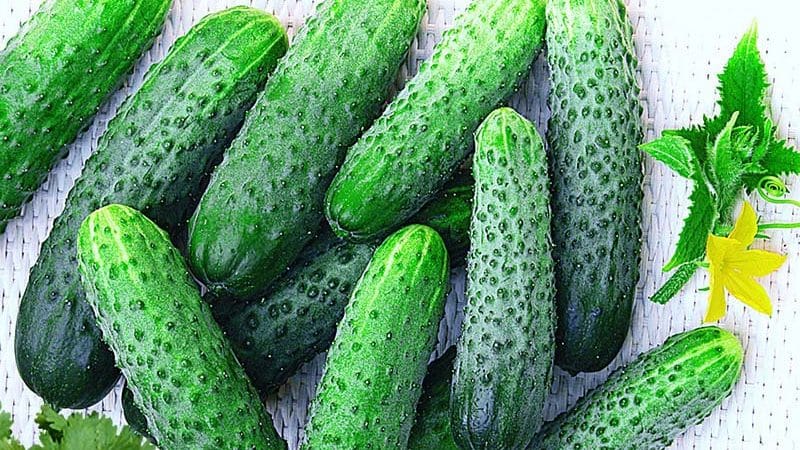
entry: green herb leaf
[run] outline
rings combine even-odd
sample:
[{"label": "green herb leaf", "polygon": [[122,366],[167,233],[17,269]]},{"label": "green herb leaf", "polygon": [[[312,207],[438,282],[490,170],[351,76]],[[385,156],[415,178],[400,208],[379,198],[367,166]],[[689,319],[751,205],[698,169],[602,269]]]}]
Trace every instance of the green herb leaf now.
[{"label": "green herb leaf", "polygon": [[689,199],[691,203],[689,215],[685,220],[679,238],[675,253],[667,265],[662,269],[666,272],[671,271],[681,265],[702,257],[705,253],[706,242],[709,234],[713,229],[717,217],[715,209],[715,201],[707,183],[702,180],[696,180],[694,189]]},{"label": "green herb leaf", "polygon": [[135,450],[155,450],[154,446],[144,441],[143,438],[126,426],[119,430],[109,418],[102,416],[95,412],[85,415],[74,413],[67,418],[63,417],[48,406],[44,406],[36,418],[37,423],[42,431],[40,438],[41,445],[36,445],[31,449],[46,450],[73,450],[96,449]]},{"label": "green herb leaf", "polygon": [[707,170],[707,174],[716,194],[716,210],[721,223],[733,223],[732,213],[741,192],[743,183],[742,179],[745,172],[746,163],[750,158],[756,142],[755,135],[750,127],[744,127],[734,128],[738,116],[735,112],[722,132],[716,138],[712,147],[711,145],[708,152],[709,159]]},{"label": "green herb leaf", "polygon": [[[765,99],[768,86],[768,79],[765,66],[762,60],[757,46],[758,32],[755,22],[741,39],[734,52],[719,77],[720,109],[720,116],[725,123],[737,112],[739,113],[737,125],[748,125],[761,129],[767,117]],[[715,130],[709,130],[710,135],[716,135]]]},{"label": "green herb leaf", "polygon": [[663,163],[668,167],[683,177],[691,179],[696,165],[695,156],[692,150],[690,141],[683,137],[676,135],[665,135],[660,138],[645,144],[640,145],[640,149],[644,151],[657,160]]},{"label": "green herb leaf", "polygon": [[697,265],[693,262],[681,264],[664,285],[652,296],[650,298],[651,301],[659,304],[665,304],[670,300],[675,297],[697,271]]},{"label": "green herb leaf", "polygon": [[6,412],[0,411],[0,450],[25,450],[24,448],[12,435],[11,429],[13,424],[12,415]]}]

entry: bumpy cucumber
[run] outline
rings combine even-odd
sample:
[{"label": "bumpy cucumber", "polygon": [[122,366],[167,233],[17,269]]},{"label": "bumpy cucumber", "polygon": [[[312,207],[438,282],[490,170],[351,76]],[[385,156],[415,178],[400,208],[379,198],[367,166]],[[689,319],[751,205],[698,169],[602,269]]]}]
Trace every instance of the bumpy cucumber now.
[{"label": "bumpy cucumber", "polygon": [[413,421],[415,406],[419,398],[428,360],[435,344],[439,321],[443,313],[449,270],[447,251],[441,237],[431,228],[420,225],[410,225],[389,236],[377,250],[354,290],[327,359],[324,374],[312,405],[303,449],[390,449],[405,448]]},{"label": "bumpy cucumber", "polygon": [[[238,304],[215,303],[215,316],[225,332],[239,360],[255,385],[261,392],[268,392],[283,384],[301,365],[329,347],[353,288],[365,269],[374,251],[374,245],[345,242],[328,231],[306,249],[284,278],[274,285],[269,294],[257,301],[242,305]],[[442,235],[450,255],[463,255],[468,244],[468,232],[471,212],[472,182],[470,178],[462,178],[423,208],[410,222],[429,225]],[[454,264],[460,264],[464,258],[451,259]]]},{"label": "bumpy cucumber", "polygon": [[447,352],[429,366],[427,374],[423,384],[423,392],[417,407],[416,419],[408,443],[408,450],[462,450],[455,444],[450,425],[450,392],[454,359],[456,354],[455,348],[451,347]]},{"label": "bumpy cucumber", "polygon": [[545,0],[475,0],[444,35],[430,59],[421,66],[418,74],[389,106],[384,114],[348,153],[345,162],[329,188],[326,198],[326,215],[334,231],[341,236],[354,240],[369,240],[384,234],[403,223],[417,211],[440,189],[469,151],[473,133],[485,117],[514,91],[523,77],[529,73],[529,67],[542,46],[544,33]]},{"label": "bumpy cucumber", "polygon": [[132,391],[126,386],[123,391],[121,399],[121,403],[125,420],[130,428],[142,436],[147,438],[152,441],[155,442],[154,438],[150,435],[147,425],[146,418],[144,415],[135,403]]},{"label": "bumpy cucumber", "polygon": [[743,361],[743,349],[737,338],[730,333],[716,327],[705,327],[671,337],[662,346],[644,354],[625,367],[611,375],[605,383],[582,398],[573,409],[545,425],[531,448],[544,450],[581,449],[615,450],[620,449],[641,450],[667,447],[680,434],[709,415],[731,392],[740,375]]},{"label": "bumpy cucumber", "polygon": [[42,183],[52,167],[64,153],[67,147],[88,124],[106,98],[120,85],[139,57],[151,44],[164,23],[171,0],[53,0],[45,2],[38,12],[28,21],[0,54],[0,170],[0,232],[4,231],[8,222],[20,213],[22,206]]},{"label": "bumpy cucumber", "polygon": [[326,0],[298,35],[246,121],[244,127],[215,173],[190,224],[189,259],[196,274],[217,296],[250,299],[262,294],[296,257],[318,230],[323,218],[322,207],[325,190],[347,149],[379,113],[425,9],[425,0]]},{"label": "bumpy cucumber", "polygon": [[638,99],[639,88],[635,73],[637,64],[632,39],[632,29],[621,0],[552,0],[548,3],[547,56],[551,71],[553,89],[549,101],[552,113],[547,136],[550,146],[551,172],[553,176],[553,230],[555,243],[558,323],[557,332],[557,364],[571,373],[597,371],[607,366],[618,353],[628,332],[639,270],[641,235],[642,170],[638,145],[642,138],[641,108]]},{"label": "bumpy cucumber", "polygon": [[502,108],[491,114],[477,132],[473,169],[476,189],[470,233],[471,247],[468,259],[467,301],[461,336],[458,342],[451,401],[452,427],[455,440],[463,449],[520,449],[529,443],[543,421],[542,412],[550,387],[555,346],[554,338],[555,330],[554,279],[550,232],[550,201],[547,159],[542,139],[532,124],[510,108]]},{"label": "bumpy cucumber", "polygon": [[79,281],[75,256],[75,237],[82,221],[93,210],[111,203],[125,204],[140,210],[175,237],[196,206],[212,166],[220,161],[223,150],[234,136],[260,88],[288,45],[284,29],[274,17],[251,8],[237,7],[205,17],[177,42],[164,60],[150,70],[140,90],[123,105],[117,117],[113,119],[67,199],[65,209],[44,244],[21,302],[16,331],[16,354],[19,371],[28,386],[50,403],[60,407],[83,408],[99,401],[114,384],[120,374],[113,364],[113,356],[102,342]]},{"label": "bumpy cucumber", "polygon": [[149,430],[163,449],[190,448],[195,449],[228,448],[279,449],[287,447],[271,426],[271,420],[213,318],[179,251],[172,245],[167,234],[138,211],[122,205],[109,205],[89,215],[81,226],[77,240],[79,269],[88,300],[96,314],[104,339],[110,346],[139,407],[147,419]]}]

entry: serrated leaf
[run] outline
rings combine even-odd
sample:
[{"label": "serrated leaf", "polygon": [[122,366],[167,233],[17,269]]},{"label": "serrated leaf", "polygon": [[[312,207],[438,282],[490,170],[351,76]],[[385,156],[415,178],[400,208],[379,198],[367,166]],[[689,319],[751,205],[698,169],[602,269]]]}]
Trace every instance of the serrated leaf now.
[{"label": "serrated leaf", "polygon": [[709,234],[713,229],[716,219],[715,202],[707,183],[703,182],[695,182],[695,187],[689,199],[691,203],[689,214],[680,233],[676,250],[672,258],[662,270],[666,272],[670,271],[683,264],[696,260],[704,255],[706,243]]},{"label": "serrated leaf", "polygon": [[25,450],[23,446],[12,435],[13,417],[8,413],[0,410],[0,450]]},{"label": "serrated leaf", "polygon": [[750,158],[755,142],[755,135],[750,127],[735,127],[738,114],[734,113],[730,120],[716,138],[713,144],[709,147],[708,156],[707,174],[715,193],[717,215],[721,222],[726,223],[732,222],[732,212],[736,203],[739,198],[743,183],[742,178],[744,174],[746,161]]},{"label": "serrated leaf", "polygon": [[102,416],[95,412],[88,415],[73,413],[68,418],[64,418],[46,405],[37,416],[36,421],[43,432],[40,438],[40,444],[34,446],[31,450],[74,450],[97,449],[134,450],[155,450],[154,446],[146,441],[127,426],[119,430],[109,418]]},{"label": "serrated leaf", "polygon": [[[690,127],[676,130],[664,130],[662,133],[662,137],[679,137],[688,141],[698,163],[702,165],[705,161],[708,142],[708,134],[705,127],[691,126]],[[705,120],[710,120],[706,118]]]},{"label": "serrated leaf", "polygon": [[785,141],[772,139],[768,147],[766,154],[761,162],[761,166],[771,175],[800,174],[800,152],[789,146]]},{"label": "serrated leaf", "polygon": [[720,110],[720,115],[726,122],[734,113],[739,112],[737,124],[753,126],[760,130],[767,118],[765,101],[768,84],[768,79],[765,66],[760,55],[757,44],[758,34],[757,25],[754,23],[741,39],[732,56],[728,61],[723,71],[719,76]]},{"label": "serrated leaf", "polygon": [[665,165],[683,177],[691,179],[696,165],[695,157],[691,147],[691,142],[685,138],[678,135],[663,135],[662,137],[653,141],[640,145],[640,149]]},{"label": "serrated leaf", "polygon": [[677,295],[680,291],[697,271],[697,265],[693,262],[680,265],[663,286],[649,298],[653,303],[665,304]]}]

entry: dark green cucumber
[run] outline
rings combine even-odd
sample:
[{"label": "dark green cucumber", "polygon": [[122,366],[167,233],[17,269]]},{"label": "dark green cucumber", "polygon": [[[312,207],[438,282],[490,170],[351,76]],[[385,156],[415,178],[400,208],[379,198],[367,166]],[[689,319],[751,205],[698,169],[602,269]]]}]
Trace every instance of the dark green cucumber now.
[{"label": "dark green cucumber", "polygon": [[16,354],[19,371],[26,384],[48,402],[59,407],[82,408],[98,402],[112,387],[120,374],[113,364],[113,356],[102,342],[79,281],[75,256],[75,237],[82,221],[93,210],[111,203],[125,204],[140,210],[175,237],[195,208],[211,169],[242,123],[245,114],[288,44],[284,29],[274,17],[251,8],[238,7],[211,15],[202,20],[177,42],[164,60],[149,71],[140,90],[123,105],[118,115],[113,119],[67,199],[65,209],[44,244],[21,302],[16,331]]},{"label": "dark green cucumber", "polygon": [[456,355],[455,348],[451,348],[429,366],[427,374],[423,383],[423,393],[417,406],[416,419],[408,443],[408,450],[462,450],[455,444],[450,425],[450,392],[453,369],[453,363]]},{"label": "dark green cucumber", "polygon": [[449,268],[447,252],[441,237],[431,228],[420,225],[409,225],[387,238],[377,250],[354,290],[328,355],[323,376],[311,407],[303,449],[392,449],[405,448],[413,422],[415,406],[419,398],[428,360],[436,342],[439,322],[443,314],[448,282]]},{"label": "dark green cucumber", "polygon": [[245,123],[244,127],[215,173],[197,211],[190,221],[189,258],[196,275],[220,298],[251,299],[265,293],[270,284],[289,266],[318,231],[323,218],[322,207],[324,193],[346,150],[379,113],[425,9],[425,0],[326,0],[297,36]]},{"label": "dark green cucumber", "polygon": [[469,152],[473,133],[484,118],[516,89],[542,46],[545,26],[545,0],[475,0],[444,35],[430,59],[421,66],[418,74],[389,106],[383,115],[348,153],[345,162],[329,188],[326,198],[326,214],[333,231],[352,240],[369,240],[384,235],[410,218],[440,189]]},{"label": "dark green cucumber", "polygon": [[142,436],[154,442],[154,438],[150,435],[147,424],[146,418],[144,415],[135,403],[132,391],[126,387],[123,390],[121,398],[121,404],[125,420],[131,429]]},{"label": "dark green cucumber", "polygon": [[522,449],[530,442],[543,421],[542,413],[551,383],[555,344],[554,264],[551,255],[549,178],[544,144],[534,125],[511,109],[503,108],[491,114],[477,132],[473,171],[475,182],[475,196],[470,233],[471,247],[468,258],[467,301],[461,335],[458,341],[451,402],[451,424],[455,440],[462,449]]},{"label": "dark green cucumber", "polygon": [[672,336],[660,347],[646,353],[610,376],[606,382],[579,400],[575,407],[544,426],[531,448],[546,450],[586,449],[613,450],[621,449],[640,450],[665,448],[679,435],[708,416],[731,392],[740,375],[743,362],[743,349],[737,338],[730,333],[716,327],[706,327]]},{"label": "dark green cucumber", "polygon": [[163,25],[171,0],[48,0],[0,53],[0,165],[0,232],[4,231],[8,222],[19,214],[23,205],[43,182],[53,165],[64,155],[66,148],[89,123],[105,99],[120,86],[140,55],[148,48]]},{"label": "dark green cucumber", "polygon": [[217,449],[222,448],[285,449],[286,445],[272,428],[270,418],[212,316],[180,253],[171,243],[167,234],[141,213],[126,206],[109,205],[89,215],[81,226],[77,240],[79,269],[88,300],[94,310],[105,341],[109,344],[133,394],[135,402],[147,419],[150,431],[163,449]]},{"label": "dark green cucumber", "polygon": [[598,371],[607,366],[618,353],[628,333],[636,286],[638,281],[641,238],[642,167],[637,145],[642,141],[641,109],[638,98],[637,65],[630,24],[623,3],[618,0],[551,0],[548,4],[547,54],[553,85],[549,101],[552,113],[547,134],[553,178],[553,230],[555,247],[558,327],[556,364],[571,373]]},{"label": "dark green cucumber", "polygon": [[[364,271],[374,251],[374,245],[346,242],[327,232],[311,244],[298,259],[285,277],[275,284],[268,295],[257,301],[242,305],[219,302],[214,305],[215,316],[225,332],[239,360],[255,385],[263,393],[272,391],[285,382],[301,365],[329,347],[354,286]],[[424,208],[411,222],[430,226],[442,235],[450,255],[463,255],[468,245],[468,232],[471,212],[472,178],[466,177],[458,180]],[[464,257],[459,257],[452,262],[459,265]]]}]

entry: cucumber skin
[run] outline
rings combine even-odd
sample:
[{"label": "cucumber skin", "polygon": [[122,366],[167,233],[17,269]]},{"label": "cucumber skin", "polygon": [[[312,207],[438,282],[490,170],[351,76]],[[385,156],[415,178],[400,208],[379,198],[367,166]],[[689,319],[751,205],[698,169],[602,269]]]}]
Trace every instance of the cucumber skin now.
[{"label": "cucumber skin", "polygon": [[550,389],[555,348],[554,266],[551,253],[550,222],[550,198],[547,159],[542,139],[532,124],[513,110],[504,107],[490,114],[477,133],[473,170],[475,181],[475,195],[470,233],[471,247],[468,258],[466,306],[461,336],[458,341],[451,399],[451,425],[455,441],[462,449],[522,449],[529,443],[543,422],[542,411]]},{"label": "cucumber skin", "polygon": [[[18,370],[26,384],[49,403],[59,407],[84,408],[100,401],[114,385],[119,376],[111,353],[103,343],[79,279],[75,254],[75,237],[84,218],[97,208],[112,203],[121,203],[141,210],[176,238],[197,204],[209,172],[235,134],[257,93],[288,44],[284,29],[274,17],[251,8],[238,7],[208,16],[177,41],[165,59],[150,70],[142,87],[123,104],[118,115],[113,119],[67,199],[65,208],[44,244],[21,301],[15,340]],[[223,46],[239,49],[236,53],[213,52]],[[218,91],[217,83],[225,83],[223,92]],[[169,142],[173,143],[172,149],[163,148]]]},{"label": "cucumber skin", "polygon": [[[323,219],[322,206],[325,191],[347,149],[379,113],[424,12],[426,3],[422,0],[326,0],[298,35],[248,117],[242,130],[214,174],[189,227],[189,260],[194,272],[216,296],[249,300],[263,294],[269,286],[293,261],[318,231]],[[333,49],[337,52],[329,55],[323,49]]]},{"label": "cucumber skin", "polygon": [[743,349],[737,338],[727,331],[712,326],[697,329],[670,337],[663,345],[640,356],[630,364],[611,375],[606,382],[579,400],[575,407],[544,426],[532,448],[545,450],[566,449],[632,450],[665,448],[682,432],[703,420],[730,394],[740,375],[743,361]]},{"label": "cucumber skin", "polygon": [[4,231],[8,222],[21,212],[22,207],[44,181],[53,165],[66,153],[66,147],[90,122],[108,96],[120,86],[140,55],[151,46],[166,18],[172,0],[55,0],[46,2],[0,53],[0,184],[0,234]]},{"label": "cucumber skin", "polygon": [[452,29],[446,31],[429,60],[421,66],[418,74],[389,106],[384,113],[349,152],[343,165],[329,188],[326,198],[326,216],[335,233],[350,240],[363,241],[380,237],[403,223],[415,213],[440,189],[469,151],[473,133],[488,114],[513,93],[525,75],[542,46],[545,26],[545,0],[475,0],[456,20]]},{"label": "cucumber skin", "polygon": [[429,366],[427,375],[423,383],[423,392],[418,405],[415,422],[411,432],[408,444],[408,450],[462,450],[455,444],[450,425],[450,392],[453,369],[453,363],[456,355],[455,346],[451,348]]},{"label": "cucumber skin", "polygon": [[[607,366],[618,353],[628,333],[639,272],[641,237],[642,168],[640,152],[637,148],[643,137],[638,83],[636,79],[636,58],[632,40],[633,32],[622,3],[615,0],[551,0],[548,5],[547,57],[550,65],[553,89],[549,101],[552,114],[547,134],[553,178],[553,227],[556,261],[557,311],[558,319],[556,364],[573,374],[598,371]],[[605,45],[597,45],[595,38],[602,38]]]},{"label": "cucumber skin", "polygon": [[[214,305],[215,317],[224,331],[238,358],[256,387],[263,394],[277,389],[305,363],[330,346],[354,286],[367,266],[376,246],[370,243],[359,244],[344,241],[328,232],[309,245],[284,278],[275,284],[268,295],[257,301],[241,305],[222,302]],[[460,255],[451,260],[455,263],[461,263],[468,244],[468,233],[472,200],[472,182],[470,178],[456,180],[454,185],[444,191],[413,218],[412,222],[430,226],[442,235],[450,255]]]},{"label": "cucumber skin", "polygon": [[303,449],[392,449],[405,448],[413,422],[415,406],[419,398],[428,360],[436,342],[439,323],[444,311],[445,297],[448,287],[449,264],[446,248],[439,234],[427,226],[411,225],[400,230],[386,239],[376,252],[355,288],[328,355],[324,373],[310,411]]},{"label": "cucumber skin", "polygon": [[235,448],[286,449],[285,444],[270,425],[271,420],[213,318],[179,251],[172,245],[167,234],[139,212],[123,205],[109,205],[89,215],[82,225],[78,235],[78,251],[79,269],[88,300],[96,314],[104,339],[110,346],[140,409],[144,414],[153,437],[166,449],[189,448],[198,449],[227,448],[231,439],[235,439]]},{"label": "cucumber skin", "polygon": [[132,391],[126,387],[123,390],[121,398],[121,404],[125,420],[130,428],[140,435],[146,438],[155,444],[155,439],[149,434],[146,418],[141,411],[136,405],[134,400]]}]

